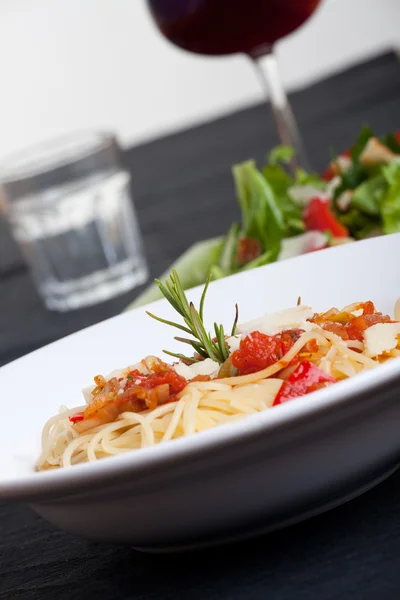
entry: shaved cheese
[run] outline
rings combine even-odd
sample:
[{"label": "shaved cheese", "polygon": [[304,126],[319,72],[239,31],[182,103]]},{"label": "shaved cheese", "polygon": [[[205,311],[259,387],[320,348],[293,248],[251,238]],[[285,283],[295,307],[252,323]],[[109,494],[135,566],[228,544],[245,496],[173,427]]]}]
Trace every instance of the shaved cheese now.
[{"label": "shaved cheese", "polygon": [[327,237],[324,233],[317,231],[310,231],[305,233],[282,240],[281,249],[278,259],[278,261],[304,254],[309,252],[327,247]]},{"label": "shaved cheese", "polygon": [[352,165],[352,161],[351,158],[345,155],[341,155],[335,158],[335,160],[331,162],[329,166],[331,170],[335,175],[339,175],[345,173],[349,170]]},{"label": "shaved cheese", "polygon": [[88,386],[82,389],[82,393],[86,404],[90,404],[92,402],[93,398],[92,393],[96,386],[94,385],[90,385],[92,386]]},{"label": "shaved cheese", "polygon": [[398,339],[397,336],[400,335],[400,323],[383,323],[379,324],[376,324],[365,330],[364,334],[365,344],[365,354],[370,357],[380,356],[384,352],[388,352],[396,347],[398,343]]},{"label": "shaved cheese", "polygon": [[317,188],[310,185],[296,185],[288,188],[288,194],[293,201],[297,204],[303,207],[307,206],[311,199],[315,197],[318,197],[322,199],[328,199],[331,197],[320,189]]},{"label": "shaved cheese", "polygon": [[339,173],[345,173],[349,170],[352,165],[352,160],[349,156],[341,155],[336,158],[337,159],[330,164],[334,166],[335,173],[339,169]]},{"label": "shaved cheese", "polygon": [[360,156],[359,160],[361,165],[366,166],[371,166],[382,163],[388,163],[392,161],[396,156],[390,149],[381,142],[372,136],[368,141]]},{"label": "shaved cheese", "polygon": [[314,325],[307,322],[307,320],[313,316],[313,311],[310,307],[304,306],[298,306],[296,307],[276,312],[247,322],[238,326],[238,332],[244,334],[250,333],[253,331],[259,331],[265,334],[271,335],[288,328],[305,328],[306,325]]},{"label": "shaved cheese", "polygon": [[399,297],[395,304],[394,311],[394,317],[396,320],[400,320],[400,299]]},{"label": "shaved cheese", "polygon": [[346,190],[340,194],[336,201],[336,204],[340,211],[345,212],[347,211],[350,206],[351,201],[353,193],[353,190]]},{"label": "shaved cheese", "polygon": [[189,381],[198,375],[207,375],[211,376],[218,372],[219,368],[217,363],[208,357],[207,359],[198,362],[191,365],[185,365],[184,363],[180,362],[173,366],[174,370],[180,375]]},{"label": "shaved cheese", "polygon": [[[146,374],[149,372],[142,362],[135,364],[130,366],[123,369],[117,369],[110,372],[105,376],[106,381],[114,377],[118,379],[122,378],[121,386],[123,387],[126,383],[126,379],[125,379],[129,372],[137,370],[141,373]],[[97,386],[93,384],[82,389],[82,393],[87,404],[91,403],[93,399],[92,392]]]},{"label": "shaved cheese", "polygon": [[226,339],[226,344],[227,342],[230,352],[232,353],[238,349],[240,344],[240,340],[241,340],[240,336],[233,336]]},{"label": "shaved cheese", "polygon": [[326,194],[331,198],[332,198],[335,191],[341,184],[342,182],[342,178],[338,175],[337,175],[331,179],[328,183],[326,189]]}]

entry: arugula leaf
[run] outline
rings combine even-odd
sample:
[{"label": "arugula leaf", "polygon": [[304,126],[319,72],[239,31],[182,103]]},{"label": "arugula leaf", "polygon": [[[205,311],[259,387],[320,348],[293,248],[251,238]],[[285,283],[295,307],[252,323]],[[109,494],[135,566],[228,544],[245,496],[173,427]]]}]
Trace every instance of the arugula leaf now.
[{"label": "arugula leaf", "polygon": [[389,184],[387,192],[382,201],[381,215],[382,215],[383,230],[385,234],[400,232],[400,164],[394,161],[382,169],[384,174],[384,175]]},{"label": "arugula leaf", "polygon": [[271,165],[275,165],[281,162],[281,163],[288,164],[294,155],[294,150],[292,147],[283,145],[278,145],[269,152],[267,156],[267,162]]},{"label": "arugula leaf", "polygon": [[400,155],[400,143],[399,138],[395,136],[397,135],[392,134],[388,134],[388,135],[383,136],[379,139],[384,144],[393,152]]},{"label": "arugula leaf", "polygon": [[311,186],[321,190],[325,190],[328,184],[316,173],[309,173],[299,167],[296,171],[295,181],[294,185],[298,186],[305,185]]},{"label": "arugula leaf", "polygon": [[368,176],[368,170],[361,165],[359,161],[361,155],[369,139],[374,136],[373,132],[369,126],[365,125],[362,129],[355,144],[354,144],[350,150],[350,156],[352,163],[349,169],[345,172],[341,172],[338,163],[336,162],[337,167],[341,177],[341,184],[334,190],[334,201],[345,191],[350,189],[353,190],[357,188]]},{"label": "arugula leaf", "polygon": [[361,212],[357,208],[353,208],[347,212],[336,215],[339,220],[349,231],[352,236],[357,239],[363,239],[369,236],[373,232],[380,229],[381,223],[381,218],[371,216]]},{"label": "arugula leaf", "polygon": [[341,182],[339,186],[335,189],[333,195],[334,201],[338,200],[337,199],[344,191],[356,189],[359,185],[365,181],[368,175],[367,171],[358,163],[350,166],[349,170],[340,174]]},{"label": "arugula leaf", "polygon": [[372,216],[379,216],[382,199],[387,189],[387,184],[384,175],[380,174],[376,176],[366,180],[355,189],[351,199],[351,206],[361,211],[362,212]]},{"label": "arugula leaf", "polygon": [[368,125],[364,125],[361,130],[358,136],[356,143],[352,147],[350,151],[350,155],[353,163],[355,166],[359,161],[359,159],[369,139],[375,135],[372,130]]}]

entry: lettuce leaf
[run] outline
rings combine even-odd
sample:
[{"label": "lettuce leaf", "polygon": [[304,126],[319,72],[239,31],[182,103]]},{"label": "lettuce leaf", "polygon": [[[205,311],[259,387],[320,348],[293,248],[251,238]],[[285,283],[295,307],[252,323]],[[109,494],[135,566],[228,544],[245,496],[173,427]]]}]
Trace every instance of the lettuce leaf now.
[{"label": "lettuce leaf", "polygon": [[382,200],[381,214],[382,218],[383,230],[385,234],[395,233],[400,231],[400,164],[394,161],[382,169],[385,178],[388,184],[388,189]]},{"label": "lettuce leaf", "polygon": [[350,150],[350,154],[353,164],[359,163],[359,159],[367,143],[371,137],[374,137],[374,134],[372,130],[369,125],[364,125],[361,130],[355,143]]},{"label": "lettuce leaf", "polygon": [[242,235],[258,240],[262,244],[264,251],[274,248],[279,254],[280,242],[285,232],[285,223],[283,213],[279,205],[278,199],[271,186],[256,167],[253,160],[234,166],[233,172],[237,195],[242,215]]},{"label": "lettuce leaf", "polygon": [[[169,277],[174,268],[178,273],[184,289],[189,289],[205,282],[211,271],[213,265],[217,265],[224,242],[224,237],[218,237],[198,242],[193,245],[172,264],[170,268],[161,275],[160,279],[163,281]],[[130,304],[125,310],[129,310],[157,300],[163,297],[157,285],[153,283]]]},{"label": "lettuce leaf", "polygon": [[267,156],[267,163],[271,165],[275,165],[281,163],[288,164],[294,155],[294,150],[291,146],[279,145],[271,149]]},{"label": "lettuce leaf", "polygon": [[381,173],[363,182],[355,189],[351,199],[351,206],[369,215],[376,216],[380,215],[382,200],[383,197],[386,192],[388,186],[385,178]]},{"label": "lettuce leaf", "polygon": [[396,154],[400,155],[400,143],[398,138],[393,134],[389,134],[381,137],[381,140],[390,150]]},{"label": "lettuce leaf", "polygon": [[222,274],[228,275],[231,274],[235,271],[235,264],[237,252],[237,246],[240,235],[241,226],[237,223],[233,223],[230,228],[224,240],[220,254],[218,264],[218,270],[215,270],[215,274],[219,274],[218,278],[222,277]]},{"label": "lettuce leaf", "polygon": [[356,239],[363,239],[370,236],[374,232],[378,232],[381,226],[381,219],[378,217],[374,217],[366,214],[355,208],[351,208],[349,211],[343,214],[336,214],[342,224],[348,228],[350,235]]}]

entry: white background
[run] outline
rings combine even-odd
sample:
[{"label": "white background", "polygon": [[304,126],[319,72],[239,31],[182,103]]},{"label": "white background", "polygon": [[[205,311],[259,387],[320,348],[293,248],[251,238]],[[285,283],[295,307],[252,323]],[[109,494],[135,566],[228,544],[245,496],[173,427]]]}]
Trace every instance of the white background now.
[{"label": "white background", "polygon": [[[82,128],[109,129],[116,131],[125,146],[158,136],[242,107],[261,99],[259,84],[245,57],[204,58],[179,51],[163,40],[153,27],[142,0],[0,0],[0,62],[1,84],[0,107],[0,156],[55,134]],[[295,89],[387,48],[400,45],[400,0],[324,0],[321,8],[309,23],[278,45],[278,55],[284,80],[289,89]]]}]

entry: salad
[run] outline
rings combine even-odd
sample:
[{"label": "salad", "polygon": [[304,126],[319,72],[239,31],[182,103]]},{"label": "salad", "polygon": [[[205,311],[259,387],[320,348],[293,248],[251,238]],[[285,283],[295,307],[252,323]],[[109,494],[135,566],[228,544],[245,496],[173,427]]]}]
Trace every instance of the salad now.
[{"label": "salad", "polygon": [[[251,160],[233,166],[232,172],[241,216],[240,222],[233,223],[225,235],[197,243],[178,259],[162,277],[167,278],[174,269],[178,270],[184,290],[205,283],[209,274],[215,279],[309,252],[374,236],[400,231],[400,132],[378,138],[368,126],[364,126],[355,143],[350,149],[334,157],[325,172],[321,175],[298,169],[293,176],[287,169],[294,152],[290,147],[279,146],[269,151],[266,164],[260,168]],[[161,298],[160,290],[154,283],[138,297],[128,308],[136,307]]]}]

